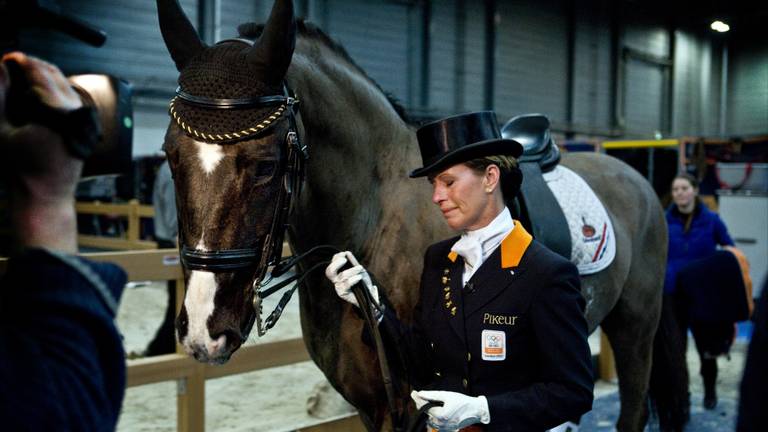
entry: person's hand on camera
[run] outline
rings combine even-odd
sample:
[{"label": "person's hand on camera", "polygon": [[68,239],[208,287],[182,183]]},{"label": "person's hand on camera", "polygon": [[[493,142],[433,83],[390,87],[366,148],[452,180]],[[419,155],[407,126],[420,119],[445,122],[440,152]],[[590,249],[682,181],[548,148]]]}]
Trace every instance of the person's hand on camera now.
[{"label": "person's hand on camera", "polygon": [[[362,281],[377,304],[379,303],[378,288],[373,284],[369,275],[363,266],[359,264],[357,260],[352,253],[348,251],[344,251],[334,255],[331,262],[327,267],[325,272],[326,276],[334,285],[337,295],[344,300],[358,307],[360,307],[352,291],[352,287]],[[339,272],[340,269],[348,263],[354,267]]]},{"label": "person's hand on camera", "polygon": [[13,106],[6,105],[9,88],[14,84],[7,66],[7,62],[15,62],[33,91],[45,105],[64,111],[70,111],[82,107],[82,101],[60,70],[54,65],[19,52],[4,54],[0,68],[0,153],[2,162],[2,171],[11,194],[11,213],[18,245],[22,247],[41,247],[68,252],[76,252],[76,217],[74,209],[74,194],[83,163],[68,152],[60,135],[34,121],[19,127],[10,124],[7,119],[7,110],[14,110]]}]

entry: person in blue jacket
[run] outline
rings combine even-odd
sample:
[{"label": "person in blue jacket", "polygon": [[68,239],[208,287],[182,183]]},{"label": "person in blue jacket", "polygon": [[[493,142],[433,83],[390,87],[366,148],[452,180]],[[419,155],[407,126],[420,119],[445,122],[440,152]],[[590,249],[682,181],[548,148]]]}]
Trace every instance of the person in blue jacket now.
[{"label": "person in blue jacket", "polygon": [[[125,359],[121,337],[114,323],[118,302],[126,280],[124,271],[112,264],[92,262],[76,257],[77,239],[74,191],[84,162],[72,152],[72,145],[89,146],[88,140],[97,136],[81,132],[96,129],[95,118],[56,66],[18,52],[3,55],[0,67],[0,167],[10,197],[9,208],[15,249],[5,267],[0,286],[0,429],[7,431],[110,431],[115,429],[125,389]],[[29,87],[48,108],[50,114],[21,125],[9,123],[6,114],[19,106],[5,104],[9,88],[18,77],[25,77]],[[23,75],[11,75],[10,66]]]},{"label": "person in blue jacket", "polygon": [[[415,391],[410,394],[418,409],[429,401],[443,403],[428,410],[429,425],[438,430],[543,431],[576,419],[591,409],[593,397],[593,377],[579,276],[575,265],[538,243],[512,215],[504,203],[516,195],[523,178],[516,161],[523,149],[518,142],[500,137],[494,113],[489,111],[454,116],[422,126],[417,132],[424,167],[412,171],[411,177],[428,177],[433,188],[432,202],[439,207],[448,226],[460,235],[433,244],[426,250],[413,326],[404,325],[391,308],[385,308],[379,325],[390,350],[398,349],[403,355],[408,378]],[[326,272],[340,298],[357,305],[350,288],[361,280],[378,303],[378,289],[369,275],[349,251],[335,255]],[[348,262],[354,267],[341,271]]]},{"label": "person in blue jacket", "polygon": [[[671,191],[673,202],[666,211],[666,217],[669,235],[667,268],[664,288],[665,294],[670,295],[677,299],[680,322],[684,333],[688,325],[685,309],[678,284],[678,274],[686,265],[714,254],[719,246],[734,245],[725,225],[718,215],[707,208],[698,197],[698,181],[686,172],[676,176],[672,182]],[[704,384],[705,394],[703,403],[705,408],[714,409],[717,403],[716,388],[717,370],[717,356],[722,352],[714,352],[706,347],[713,344],[709,341],[716,335],[711,334],[713,329],[694,329],[701,362],[700,372]]]}]

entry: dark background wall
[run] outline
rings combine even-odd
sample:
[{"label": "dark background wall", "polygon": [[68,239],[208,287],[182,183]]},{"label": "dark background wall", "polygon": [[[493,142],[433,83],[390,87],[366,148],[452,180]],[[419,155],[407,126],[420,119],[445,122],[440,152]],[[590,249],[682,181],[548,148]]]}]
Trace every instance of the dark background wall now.
[{"label": "dark background wall", "polygon": [[[494,109],[501,123],[520,113],[539,112],[549,115],[556,131],[569,137],[616,138],[651,138],[655,136],[714,135],[751,135],[768,133],[768,44],[765,36],[750,28],[766,20],[766,9],[730,8],[732,32],[721,36],[708,30],[715,2],[696,2],[689,8],[679,2],[586,0],[496,0],[297,0],[297,13],[320,25],[330,36],[343,44],[351,55],[380,85],[402,101],[416,119],[428,119],[470,110]],[[163,44],[158,27],[154,1],[92,0],[60,0],[52,2],[68,13],[107,31],[108,41],[102,48],[93,48],[62,34],[43,30],[24,31],[20,47],[59,64],[67,73],[100,72],[120,76],[133,84],[135,93],[136,154],[158,153],[168,119],[166,105],[176,85],[177,74]],[[234,36],[237,23],[265,20],[272,2],[248,0],[181,0],[184,9],[208,42]]]}]

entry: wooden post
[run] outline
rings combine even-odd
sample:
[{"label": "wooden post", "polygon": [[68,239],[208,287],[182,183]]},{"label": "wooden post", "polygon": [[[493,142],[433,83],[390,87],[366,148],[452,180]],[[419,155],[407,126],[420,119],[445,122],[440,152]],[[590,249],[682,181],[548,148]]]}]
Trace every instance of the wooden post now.
[{"label": "wooden post", "polygon": [[601,338],[600,353],[598,359],[599,378],[606,381],[615,381],[617,377],[615,366],[614,354],[609,341],[604,331],[601,330]]},{"label": "wooden post", "polygon": [[138,209],[139,203],[138,199],[133,199],[129,201],[128,224],[127,235],[128,241],[138,241],[140,232],[140,221]]},{"label": "wooden post", "polygon": [[204,432],[205,428],[205,365],[201,364],[196,364],[193,369],[192,373],[188,376],[177,380],[177,431],[182,432]]}]

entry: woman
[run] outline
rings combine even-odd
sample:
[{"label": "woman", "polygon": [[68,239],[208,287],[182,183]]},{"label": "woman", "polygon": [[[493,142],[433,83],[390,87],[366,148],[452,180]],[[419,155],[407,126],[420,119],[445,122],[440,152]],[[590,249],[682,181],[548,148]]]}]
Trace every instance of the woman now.
[{"label": "woman", "polygon": [[706,409],[714,409],[717,403],[715,384],[717,376],[717,355],[727,353],[729,342],[733,333],[732,322],[724,327],[720,323],[688,322],[688,297],[696,292],[697,287],[680,287],[678,275],[687,268],[695,272],[696,261],[713,256],[719,246],[734,245],[725,225],[716,213],[709,210],[698,198],[698,183],[693,176],[684,173],[676,176],[672,183],[671,192],[673,201],[666,213],[669,234],[667,271],[665,281],[665,294],[674,296],[684,335],[688,324],[692,327],[701,361],[700,373],[703,379],[705,394],[703,404]]},{"label": "woman", "polygon": [[[411,392],[418,408],[428,401],[441,401],[443,406],[429,409],[429,424],[439,430],[454,430],[480,423],[483,430],[542,431],[579,417],[591,408],[593,380],[584,309],[577,271],[574,265],[531,238],[519,222],[513,220],[505,202],[514,199],[523,178],[515,160],[523,151],[516,141],[501,139],[493,112],[478,112],[451,117],[423,126],[417,132],[424,167],[414,170],[410,177],[428,177],[433,187],[432,201],[439,207],[449,227],[462,235],[431,245],[426,252],[421,280],[420,297],[415,309],[413,326],[404,326],[391,309],[385,309],[380,321],[388,348],[401,350],[412,386],[426,390]],[[326,271],[340,297],[356,305],[350,288],[361,280],[378,302],[378,290],[366,272],[348,251],[336,255]],[[349,261],[355,267],[338,272]]]}]

